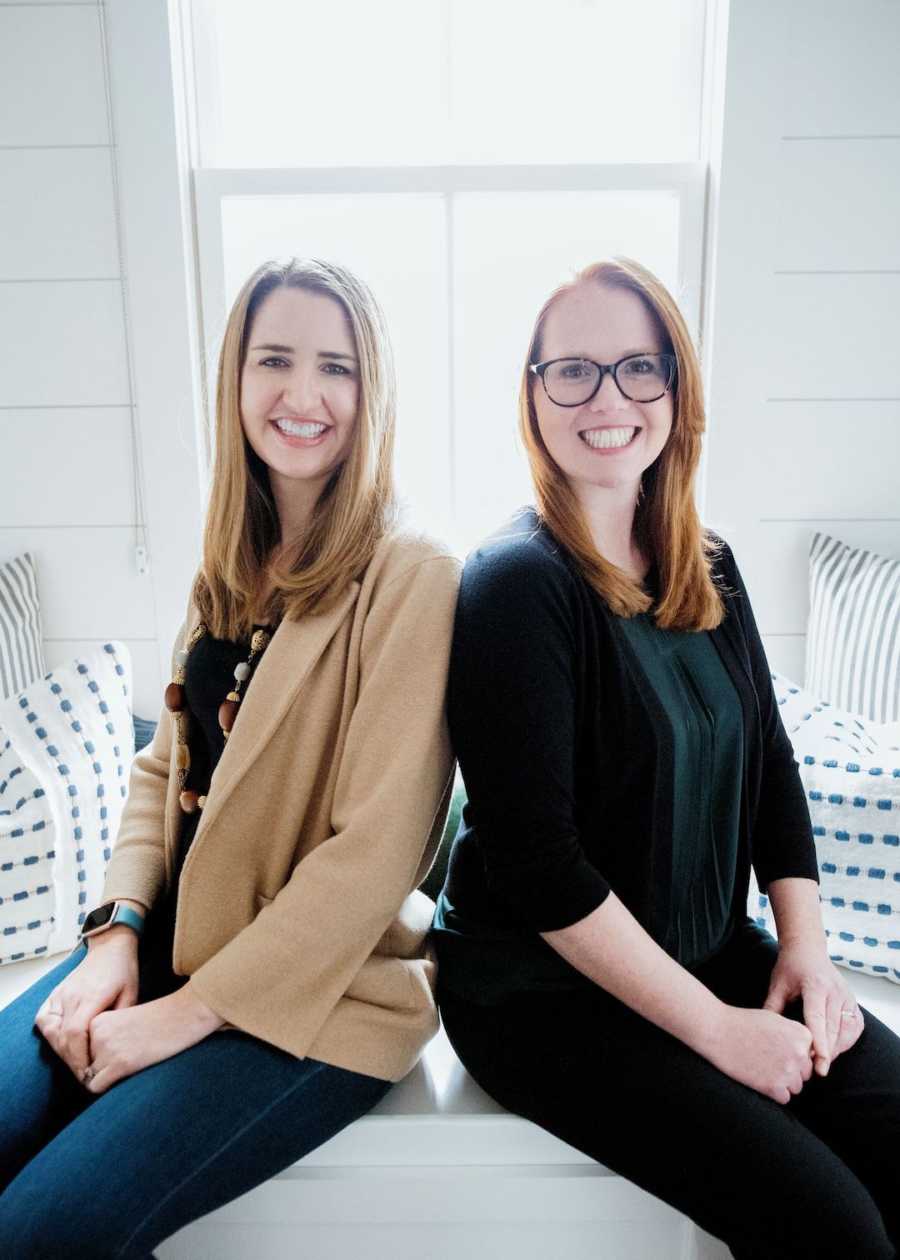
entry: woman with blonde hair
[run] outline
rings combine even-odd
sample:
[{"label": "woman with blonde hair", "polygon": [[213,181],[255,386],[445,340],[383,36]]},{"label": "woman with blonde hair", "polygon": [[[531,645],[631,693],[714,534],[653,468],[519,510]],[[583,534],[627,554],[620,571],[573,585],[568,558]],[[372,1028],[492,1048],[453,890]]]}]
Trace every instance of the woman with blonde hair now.
[{"label": "woman with blonde hair", "polygon": [[[866,1011],[829,958],[819,909],[817,865],[808,809],[744,584],[727,542],[701,525],[694,506],[694,482],[705,424],[700,372],[684,319],[663,284],[639,263],[621,257],[593,265],[553,293],[536,319],[520,390],[520,430],[530,462],[537,501],[468,557],[460,590],[448,689],[450,730],[469,796],[435,913],[439,1005],[450,1040],[470,1074],[496,1099],[682,1211],[745,1258],[893,1257],[900,1233],[896,1140],[900,1127],[900,1039]],[[751,862],[776,914],[778,944],[746,914]]]},{"label": "woman with blonde hair", "polygon": [[103,902],[84,918],[83,945],[1,1014],[0,1255],[140,1258],[185,1224],[276,1174],[372,1107],[412,1066],[437,1028],[433,963],[424,946],[434,904],[416,890],[434,858],[454,771],[443,704],[460,564],[444,548],[398,525],[392,477],[395,395],[390,349],[380,310],[366,287],[339,265],[295,261],[261,266],[242,287],[228,320],[219,364],[214,463],[203,550],[153,745],[135,759],[127,804],[107,873]]}]

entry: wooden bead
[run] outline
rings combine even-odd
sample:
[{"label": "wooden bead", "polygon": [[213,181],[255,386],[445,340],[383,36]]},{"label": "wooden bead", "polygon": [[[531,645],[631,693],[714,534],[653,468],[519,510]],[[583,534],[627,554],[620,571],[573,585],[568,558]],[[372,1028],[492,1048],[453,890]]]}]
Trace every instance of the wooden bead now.
[{"label": "wooden bead", "polygon": [[232,729],[239,706],[238,700],[230,698],[234,693],[230,693],[229,698],[225,700],[220,704],[218,712],[218,719],[220,727],[226,733]]},{"label": "wooden bead", "polygon": [[185,790],[180,793],[179,799],[182,810],[186,813],[191,814],[197,810],[199,798],[197,792],[192,790]]},{"label": "wooden bead", "polygon": [[175,761],[176,769],[181,770],[185,770],[189,769],[191,764],[190,751],[187,744],[177,744],[175,751]]},{"label": "wooden bead", "polygon": [[174,713],[181,712],[185,706],[184,688],[176,682],[171,682],[166,688],[164,700],[165,706],[169,711]]}]

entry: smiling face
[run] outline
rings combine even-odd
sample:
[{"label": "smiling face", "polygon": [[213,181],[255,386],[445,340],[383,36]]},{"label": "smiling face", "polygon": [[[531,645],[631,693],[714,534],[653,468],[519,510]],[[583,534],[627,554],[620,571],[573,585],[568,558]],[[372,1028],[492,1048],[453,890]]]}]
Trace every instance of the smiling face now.
[{"label": "smiling face", "polygon": [[340,302],[328,295],[284,284],[268,294],[258,308],[249,331],[245,359],[241,374],[241,425],[251,447],[269,468],[270,481],[279,507],[298,496],[308,502],[311,494],[316,497],[349,452],[357,419],[360,398],[359,369],[354,340],[347,316]]},{"label": "smiling face", "polygon": [[[590,487],[632,488],[636,496],[642,473],[658,458],[672,429],[674,402],[671,389],[655,402],[641,403],[626,399],[608,372],[593,399],[577,407],[562,407],[551,401],[539,379],[533,382],[534,402],[539,431],[550,455],[577,490]],[[667,349],[643,301],[635,293],[590,282],[567,292],[554,302],[546,317],[539,350],[541,361],[570,357],[589,359],[609,365],[631,354],[662,353]]]}]

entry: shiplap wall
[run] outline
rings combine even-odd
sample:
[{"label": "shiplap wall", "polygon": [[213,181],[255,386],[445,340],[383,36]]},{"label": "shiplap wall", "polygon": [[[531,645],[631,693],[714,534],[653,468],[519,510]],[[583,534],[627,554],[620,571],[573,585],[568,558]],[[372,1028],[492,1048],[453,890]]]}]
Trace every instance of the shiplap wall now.
[{"label": "shiplap wall", "polygon": [[129,374],[113,180],[114,154],[108,125],[101,27],[96,3],[33,3],[0,3],[0,560],[29,549],[36,559],[48,669],[106,638],[124,639],[133,655],[136,711],[156,717],[162,688],[151,582],[136,573]]},{"label": "shiplap wall", "polygon": [[808,545],[819,529],[855,544],[900,557],[900,189],[900,4],[895,0],[791,0],[731,0],[727,77],[721,146],[717,247],[710,281],[713,293],[709,442],[705,513],[730,540],[742,568],[771,664],[797,681],[804,679]]}]

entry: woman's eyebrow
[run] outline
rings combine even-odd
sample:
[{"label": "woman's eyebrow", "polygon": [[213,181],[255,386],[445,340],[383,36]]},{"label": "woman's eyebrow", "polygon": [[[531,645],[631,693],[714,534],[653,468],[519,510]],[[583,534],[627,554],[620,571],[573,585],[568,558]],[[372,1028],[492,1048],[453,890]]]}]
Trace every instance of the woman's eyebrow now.
[{"label": "woman's eyebrow", "polygon": [[[616,361],[626,358],[635,356],[660,353],[659,351],[642,349],[632,349],[624,352]],[[586,354],[574,354],[568,357],[590,359],[590,356]]]},{"label": "woman's eyebrow", "polygon": [[[253,351],[265,351],[279,353],[295,353],[295,348],[291,346],[273,343],[257,344],[250,349]],[[318,357],[324,357],[332,359],[343,359],[356,362],[356,356],[347,353],[324,350],[317,351]]]}]

